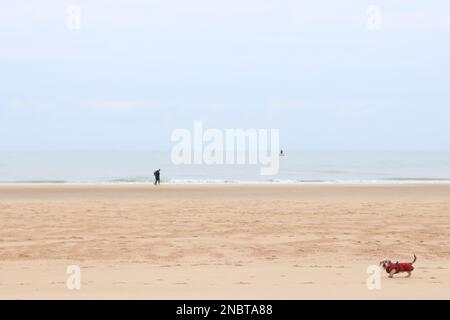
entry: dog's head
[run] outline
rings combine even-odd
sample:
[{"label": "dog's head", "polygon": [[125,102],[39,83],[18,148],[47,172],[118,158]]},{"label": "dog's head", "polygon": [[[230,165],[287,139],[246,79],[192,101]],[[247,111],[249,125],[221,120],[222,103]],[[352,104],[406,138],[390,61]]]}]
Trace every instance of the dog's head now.
[{"label": "dog's head", "polygon": [[391,260],[387,259],[383,259],[385,260],[381,260],[379,264],[379,265],[383,267],[383,269],[385,269],[391,264]]}]

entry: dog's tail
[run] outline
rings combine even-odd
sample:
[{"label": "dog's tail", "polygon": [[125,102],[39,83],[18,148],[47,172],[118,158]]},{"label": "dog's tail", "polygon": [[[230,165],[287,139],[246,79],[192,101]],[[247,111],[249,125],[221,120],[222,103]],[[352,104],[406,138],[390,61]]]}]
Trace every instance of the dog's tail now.
[{"label": "dog's tail", "polygon": [[410,263],[413,264],[415,263],[417,259],[415,254],[413,254],[414,258],[412,262]]}]

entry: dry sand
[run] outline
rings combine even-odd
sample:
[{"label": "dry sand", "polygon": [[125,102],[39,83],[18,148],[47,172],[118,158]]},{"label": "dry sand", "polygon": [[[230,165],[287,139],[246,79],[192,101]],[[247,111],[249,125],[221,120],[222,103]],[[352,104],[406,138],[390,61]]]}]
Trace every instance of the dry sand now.
[{"label": "dry sand", "polygon": [[[2,185],[0,189],[0,299],[31,298],[68,298],[205,299],[238,298],[261,299],[297,299],[328,298],[384,299],[399,298],[450,299],[450,185],[182,185],[164,185],[156,187],[147,185]],[[410,261],[414,252],[418,258],[412,277],[388,279],[386,273],[381,273],[381,290],[367,290],[367,267],[386,257],[403,261]],[[70,265],[79,265],[81,269],[81,290],[68,290],[66,286],[66,268]]]}]

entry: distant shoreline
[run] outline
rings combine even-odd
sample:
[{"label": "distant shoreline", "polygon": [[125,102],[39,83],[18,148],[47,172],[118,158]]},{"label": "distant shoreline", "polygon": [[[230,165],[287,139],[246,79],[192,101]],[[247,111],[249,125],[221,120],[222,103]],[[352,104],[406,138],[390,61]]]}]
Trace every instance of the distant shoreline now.
[{"label": "distant shoreline", "polygon": [[[192,181],[182,182],[162,181],[162,185],[171,185],[175,186],[180,185],[191,185],[220,186],[225,185],[246,186],[244,185],[253,186],[259,185],[266,186],[289,185],[295,186],[320,185],[324,186],[327,185],[341,186],[340,185],[393,185],[450,185],[450,180],[444,179],[437,179],[433,180],[429,179],[419,179],[391,180],[368,181],[284,181],[229,181],[225,182],[221,181]],[[109,185],[126,186],[138,185],[146,186],[153,185],[154,181],[142,182],[113,182],[109,181],[101,182],[94,182],[88,181],[84,182],[66,181],[14,181],[12,182],[7,181],[3,182],[0,182],[0,186],[18,185],[68,185],[105,186]]]}]

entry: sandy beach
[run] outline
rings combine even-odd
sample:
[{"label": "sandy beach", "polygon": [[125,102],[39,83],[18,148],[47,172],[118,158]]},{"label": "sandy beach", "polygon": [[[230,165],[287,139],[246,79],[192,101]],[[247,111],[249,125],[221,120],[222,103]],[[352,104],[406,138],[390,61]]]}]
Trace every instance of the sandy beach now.
[{"label": "sandy beach", "polygon": [[[160,185],[44,185],[13,184],[0,186],[0,299],[80,299],[84,298],[167,299],[348,299],[450,299],[450,185]],[[386,273],[381,273],[381,290],[369,290],[366,285],[368,267],[387,257],[393,260],[410,261],[414,252],[418,257],[412,277],[388,279]],[[68,265],[79,265],[81,272],[81,289],[69,290],[66,285]]]}]

